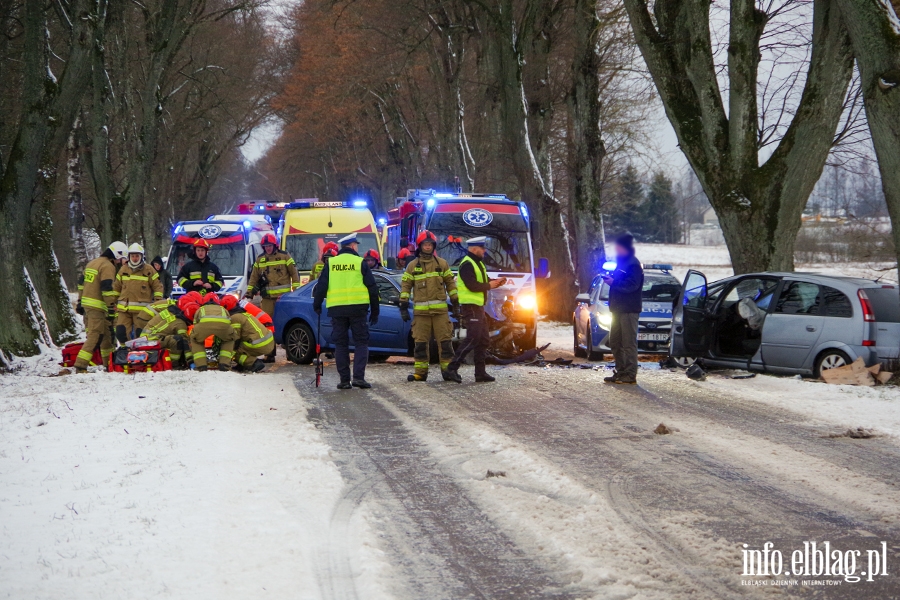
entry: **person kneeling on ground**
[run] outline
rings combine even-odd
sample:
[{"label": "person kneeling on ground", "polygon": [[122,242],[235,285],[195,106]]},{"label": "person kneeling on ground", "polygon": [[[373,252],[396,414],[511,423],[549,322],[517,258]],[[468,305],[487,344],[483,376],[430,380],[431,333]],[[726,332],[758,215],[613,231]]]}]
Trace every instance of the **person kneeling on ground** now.
[{"label": "person kneeling on ground", "polygon": [[221,306],[229,311],[232,327],[235,332],[235,363],[233,370],[240,372],[247,371],[254,373],[262,371],[265,367],[264,361],[260,357],[265,356],[274,351],[275,343],[273,334],[254,316],[245,310],[234,296],[228,295],[221,299]]},{"label": "person kneeling on ground", "polygon": [[[182,306],[171,305],[163,309],[147,323],[143,332],[149,341],[157,341],[162,349],[168,349],[173,368],[180,370],[186,368],[183,358],[190,347],[187,335],[187,328],[190,321],[181,308],[190,304],[190,299],[185,302],[178,302]],[[195,311],[200,306],[193,302]]]},{"label": "person kneeling on ground", "polygon": [[236,335],[232,326],[231,318],[227,310],[218,304],[219,300],[218,296],[212,292],[203,297],[204,303],[197,309],[193,319],[194,326],[190,336],[194,364],[197,371],[206,371],[208,366],[205,344],[205,340],[210,336],[215,336],[220,342],[218,365],[219,371],[230,371],[233,354],[234,342]]},{"label": "person kneeling on ground", "polygon": [[642,308],[642,292],[644,276],[641,264],[635,256],[633,237],[629,233],[618,237],[615,244],[616,256],[616,269],[609,275],[602,278],[609,287],[609,307],[612,317],[612,321],[607,343],[613,353],[615,361],[615,370],[612,376],[604,378],[604,382],[618,384],[635,384],[638,367],[638,352],[637,337],[639,318]]}]

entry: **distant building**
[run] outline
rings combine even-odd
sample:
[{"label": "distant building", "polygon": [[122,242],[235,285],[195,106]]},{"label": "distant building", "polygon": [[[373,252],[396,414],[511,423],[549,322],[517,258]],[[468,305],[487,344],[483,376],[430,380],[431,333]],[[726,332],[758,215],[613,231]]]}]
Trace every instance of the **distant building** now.
[{"label": "distant building", "polygon": [[718,218],[712,206],[710,206],[703,210],[701,214],[702,223],[705,225],[714,225],[718,226],[719,222]]}]

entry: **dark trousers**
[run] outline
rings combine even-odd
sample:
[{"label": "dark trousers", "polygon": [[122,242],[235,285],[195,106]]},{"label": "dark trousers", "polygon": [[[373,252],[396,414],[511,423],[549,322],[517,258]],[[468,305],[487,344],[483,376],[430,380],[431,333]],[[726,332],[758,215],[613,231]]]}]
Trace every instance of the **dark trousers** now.
[{"label": "dark trousers", "polygon": [[457,371],[470,351],[474,350],[475,375],[486,375],[485,362],[486,351],[489,346],[489,334],[483,306],[463,304],[461,308],[461,323],[466,327],[466,337],[459,346],[448,368],[451,371]]},{"label": "dark trousers", "polygon": [[355,347],[352,379],[364,379],[369,352],[368,348],[369,334],[367,315],[347,317],[331,317],[332,323],[332,337],[335,347],[335,358],[336,366],[342,382],[347,382],[351,381],[349,339],[349,333],[352,332]]},{"label": "dark trousers", "polygon": [[635,378],[638,370],[638,349],[637,340],[639,313],[612,313],[612,322],[608,340],[608,345],[612,351],[615,361],[615,371],[620,377]]}]

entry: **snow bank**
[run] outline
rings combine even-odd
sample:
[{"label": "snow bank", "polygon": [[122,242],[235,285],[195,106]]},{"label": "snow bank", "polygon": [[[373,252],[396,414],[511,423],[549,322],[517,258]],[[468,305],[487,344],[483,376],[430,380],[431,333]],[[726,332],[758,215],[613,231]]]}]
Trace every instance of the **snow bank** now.
[{"label": "snow bank", "polygon": [[[332,509],[342,496],[343,482],[317,430],[306,419],[306,407],[288,375],[243,376],[221,373],[174,372],[131,376],[101,373],[53,378],[15,375],[0,377],[0,596],[15,598],[148,598],[162,595],[185,598],[320,597],[320,557],[329,541]],[[377,561],[364,519],[353,531],[349,546],[366,559],[354,577],[369,581]]]}]

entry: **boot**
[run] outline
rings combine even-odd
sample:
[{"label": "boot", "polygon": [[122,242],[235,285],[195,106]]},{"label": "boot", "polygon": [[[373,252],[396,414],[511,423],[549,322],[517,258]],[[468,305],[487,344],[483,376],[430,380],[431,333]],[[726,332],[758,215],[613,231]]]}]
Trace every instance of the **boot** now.
[{"label": "boot", "polygon": [[263,360],[257,359],[250,368],[251,373],[259,373],[265,369],[265,365]]},{"label": "boot", "polygon": [[408,382],[423,382],[427,381],[427,374],[423,375],[417,374],[410,374],[407,379]]},{"label": "boot", "polygon": [[87,368],[75,368],[75,373],[78,374],[86,374],[89,372]]},{"label": "boot", "polygon": [[617,383],[619,375],[615,372],[610,376],[608,376],[603,379],[604,383],[611,383],[609,384]]},{"label": "boot", "polygon": [[460,383],[462,382],[462,377],[455,371],[447,370],[442,372],[442,377],[444,381]]},{"label": "boot", "polygon": [[342,381],[337,385],[337,389],[343,390],[352,389],[352,385],[351,382],[347,381]]},{"label": "boot", "polygon": [[364,379],[354,379],[350,382],[353,387],[357,387],[363,389],[369,389],[373,386]]},{"label": "boot", "polygon": [[209,369],[208,368],[207,366],[200,366],[195,368],[195,370],[199,372],[205,372]]},{"label": "boot", "polygon": [[265,356],[263,363],[276,363],[276,358],[274,350],[271,354]]},{"label": "boot", "polygon": [[223,372],[229,372],[231,371],[231,367],[223,364],[219,364],[218,367],[218,371]]},{"label": "boot", "polygon": [[486,373],[482,374],[475,374],[475,382],[493,382],[497,380],[494,377]]},{"label": "boot", "polygon": [[615,384],[626,385],[636,385],[636,378],[633,376],[622,376],[617,378],[614,382]]}]

